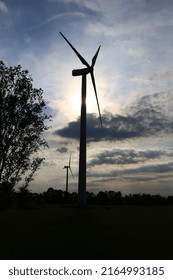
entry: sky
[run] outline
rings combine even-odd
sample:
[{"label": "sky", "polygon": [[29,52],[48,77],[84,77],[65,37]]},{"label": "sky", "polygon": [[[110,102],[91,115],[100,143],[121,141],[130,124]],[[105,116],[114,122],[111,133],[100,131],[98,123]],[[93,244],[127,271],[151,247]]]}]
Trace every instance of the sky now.
[{"label": "sky", "polygon": [[41,150],[39,155],[45,158],[45,162],[36,173],[30,189],[35,192],[45,192],[49,187],[65,190],[65,182],[66,170],[62,168],[67,165],[71,153],[71,166],[74,176],[74,180],[69,174],[69,192],[77,191],[78,187],[79,137],[81,91],[81,77],[72,77],[72,70],[84,67],[75,54],[59,33],[59,30],[67,37],[89,64],[100,44],[101,46],[94,71],[103,124],[103,130],[100,126],[97,105],[89,74],[87,78],[87,190],[94,193],[107,190],[120,191],[124,194],[135,193],[145,193],[166,195],[173,195],[173,145],[172,141],[173,129],[173,0],[167,0],[70,0],[2,0],[0,4],[0,59],[8,66],[21,65],[23,69],[28,69],[33,79],[34,87],[43,89],[47,108],[46,112],[52,115],[51,128],[44,135],[49,145],[49,149]]}]

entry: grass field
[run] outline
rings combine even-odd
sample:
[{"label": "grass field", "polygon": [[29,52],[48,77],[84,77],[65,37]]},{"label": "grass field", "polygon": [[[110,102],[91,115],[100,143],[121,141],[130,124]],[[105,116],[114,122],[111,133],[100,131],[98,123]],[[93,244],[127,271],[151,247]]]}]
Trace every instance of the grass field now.
[{"label": "grass field", "polygon": [[98,259],[173,259],[173,206],[90,206],[83,209],[75,207],[66,207],[62,205],[46,205],[45,207],[31,210],[8,209],[0,212],[0,259]]}]

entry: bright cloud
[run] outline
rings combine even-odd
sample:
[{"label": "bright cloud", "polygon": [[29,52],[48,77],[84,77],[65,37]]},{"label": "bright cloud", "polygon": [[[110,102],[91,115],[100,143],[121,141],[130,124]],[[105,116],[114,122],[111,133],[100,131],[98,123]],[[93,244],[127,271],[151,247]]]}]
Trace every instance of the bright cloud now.
[{"label": "bright cloud", "polygon": [[0,11],[5,12],[7,12],[8,11],[7,6],[5,3],[6,2],[0,1]]}]

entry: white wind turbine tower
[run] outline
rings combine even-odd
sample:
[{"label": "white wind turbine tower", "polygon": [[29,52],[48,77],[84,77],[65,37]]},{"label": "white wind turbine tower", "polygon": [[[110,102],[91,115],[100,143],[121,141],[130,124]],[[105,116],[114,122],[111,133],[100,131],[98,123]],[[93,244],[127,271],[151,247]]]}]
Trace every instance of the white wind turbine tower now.
[{"label": "white wind turbine tower", "polygon": [[60,33],[61,35],[70,46],[73,50],[82,63],[86,66],[86,68],[78,69],[73,70],[72,73],[73,76],[82,76],[82,92],[81,109],[80,130],[80,142],[79,163],[79,172],[78,193],[78,204],[82,206],[86,206],[86,75],[90,73],[95,93],[98,108],[101,126],[102,128],[102,121],[99,104],[96,87],[94,75],[94,66],[101,46],[100,46],[92,59],[92,63],[90,66],[88,63],[73,46],[61,32]]},{"label": "white wind turbine tower", "polygon": [[70,153],[69,161],[69,165],[65,166],[64,165],[64,169],[66,169],[66,192],[68,192],[68,175],[69,171],[68,173],[69,169],[73,178],[74,180],[74,178],[71,167],[71,155]]}]

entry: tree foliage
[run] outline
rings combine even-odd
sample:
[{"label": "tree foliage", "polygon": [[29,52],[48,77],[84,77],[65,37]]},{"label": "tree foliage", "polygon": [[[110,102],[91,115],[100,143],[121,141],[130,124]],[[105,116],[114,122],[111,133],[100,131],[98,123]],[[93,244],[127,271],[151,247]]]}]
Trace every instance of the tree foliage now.
[{"label": "tree foliage", "polygon": [[0,60],[0,140],[0,182],[1,184],[5,182],[14,185],[24,177],[29,170],[29,174],[25,179],[25,187],[27,187],[32,178],[33,174],[37,170],[43,159],[38,156],[34,158],[34,155],[39,151],[40,147],[47,147],[48,145],[45,139],[43,139],[43,132],[49,128],[45,124],[45,120],[49,120],[52,118],[44,113],[43,113],[46,106],[45,102],[43,98],[43,93],[42,89],[37,89],[33,87],[33,81],[27,70],[23,70],[20,65],[13,67],[8,67]]}]

